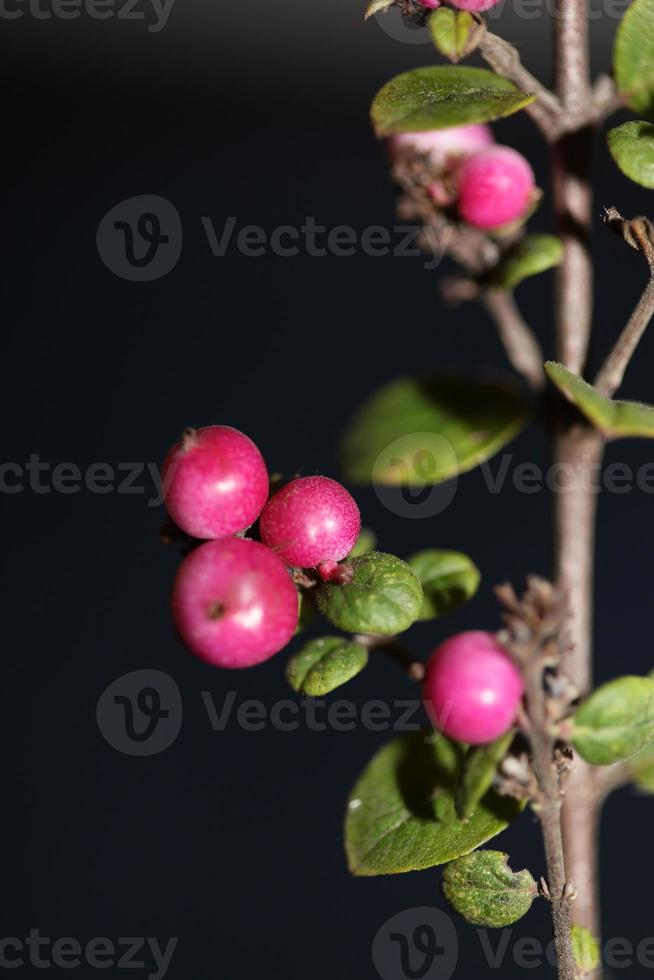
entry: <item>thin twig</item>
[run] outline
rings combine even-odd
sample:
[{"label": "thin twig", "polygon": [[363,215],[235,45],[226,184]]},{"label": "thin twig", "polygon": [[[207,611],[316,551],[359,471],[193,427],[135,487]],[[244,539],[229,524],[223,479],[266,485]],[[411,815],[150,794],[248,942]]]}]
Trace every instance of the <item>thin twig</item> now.
[{"label": "thin twig", "polygon": [[562,105],[559,99],[522,65],[518,51],[509,43],[502,38],[490,32],[486,32],[479,45],[479,52],[496,73],[515,83],[523,92],[536,95],[536,100],[531,104],[525,110],[533,119],[548,140],[554,140],[559,132],[562,112]]},{"label": "thin twig", "polygon": [[642,337],[654,314],[654,228],[649,220],[645,218],[626,220],[612,207],[605,211],[605,222],[615,231],[620,234],[631,247],[643,252],[649,267],[650,277],[646,287],[635,309],[595,379],[594,385],[603,395],[612,396],[622,383],[625,372]]},{"label": "thin twig", "polygon": [[544,387],[545,379],[543,368],[544,360],[540,346],[534,334],[524,320],[510,291],[490,287],[482,292],[483,302],[495,321],[499,335],[510,362],[517,371],[522,374],[534,389],[540,390]]}]

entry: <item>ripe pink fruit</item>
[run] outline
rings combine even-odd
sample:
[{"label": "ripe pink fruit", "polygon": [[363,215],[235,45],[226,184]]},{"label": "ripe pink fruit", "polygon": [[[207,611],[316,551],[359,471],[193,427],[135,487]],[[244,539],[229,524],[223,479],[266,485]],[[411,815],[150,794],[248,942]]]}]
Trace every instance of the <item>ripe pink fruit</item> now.
[{"label": "ripe pink fruit", "polygon": [[397,134],[388,139],[388,144],[392,158],[397,156],[403,149],[410,148],[420,153],[429,154],[430,161],[434,166],[444,168],[452,161],[463,158],[488,147],[495,143],[491,129],[483,123],[463,126],[419,132]]},{"label": "ripe pink fruit", "polygon": [[526,159],[511,147],[496,146],[477,153],[463,161],[457,171],[457,180],[459,192],[458,210],[462,218],[471,225],[483,229],[497,228],[524,217],[530,208],[535,190],[535,181],[533,171]]},{"label": "ripe pink fruit", "polygon": [[490,632],[470,631],[455,635],[443,643],[433,652],[428,665],[423,690],[425,705],[435,727],[447,736],[459,741],[475,745],[492,742],[509,730],[515,720],[519,703],[524,691],[523,680],[517,668]]},{"label": "ripe pink fruit", "polygon": [[417,0],[421,5],[430,9],[436,9],[442,5],[442,0]]},{"label": "ripe pink fruit", "polygon": [[295,479],[276,493],[266,504],[260,519],[260,531],[263,542],[275,551],[286,565],[301,568],[312,568],[323,562],[340,560],[350,552],[357,540],[361,526],[359,510],[353,498],[339,483],[327,477],[313,476]]},{"label": "ripe pink fruit", "polygon": [[297,592],[289,574],[277,557],[264,545],[248,539],[229,537],[203,544],[190,553],[179,568],[172,592],[172,609],[173,619],[182,639],[192,652],[214,665],[229,668],[249,667],[266,660],[283,648],[295,634],[298,618],[298,603]]},{"label": "ripe pink fruit", "polygon": [[502,0],[447,0],[451,5],[461,10],[472,12],[484,12],[496,6]]},{"label": "ripe pink fruit", "polygon": [[268,473],[262,456],[255,444],[245,435],[232,427],[216,425],[187,431],[181,441],[168,452],[162,470],[162,482],[166,508],[171,518],[189,535],[199,538],[218,538],[245,530],[257,519],[268,497],[269,487]]}]

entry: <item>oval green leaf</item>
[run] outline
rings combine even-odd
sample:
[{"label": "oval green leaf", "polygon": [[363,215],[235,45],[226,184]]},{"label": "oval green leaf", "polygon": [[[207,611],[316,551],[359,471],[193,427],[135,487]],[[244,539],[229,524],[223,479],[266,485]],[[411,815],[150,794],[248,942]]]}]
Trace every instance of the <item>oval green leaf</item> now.
[{"label": "oval green leaf", "polygon": [[477,19],[470,13],[464,10],[457,10],[444,6],[434,12],[429,21],[429,26],[435,46],[439,52],[453,62],[457,62],[474,51],[485,31],[485,26],[482,21]]},{"label": "oval green leaf", "polygon": [[654,742],[649,744],[646,748],[629,760],[629,765],[631,777],[637,788],[646,793],[650,794],[654,793]]},{"label": "oval green leaf", "polygon": [[510,115],[534,101],[534,95],[524,93],[511,82],[485,69],[441,65],[415,69],[396,76],[379,91],[372,104],[371,115],[377,136],[383,137],[397,133],[423,131],[488,121]]},{"label": "oval green leaf", "polygon": [[368,653],[365,647],[341,637],[323,637],[311,641],[290,659],[287,665],[286,675],[289,682],[295,691],[314,697],[323,696],[344,684],[363,670],[368,660]]},{"label": "oval green leaf", "polygon": [[581,978],[593,972],[600,966],[601,952],[599,941],[595,939],[590,931],[584,927],[574,924],[571,930],[573,953],[579,976]]},{"label": "oval green leaf", "polygon": [[446,377],[426,379],[401,378],[382,388],[364,405],[346,433],[342,447],[343,466],[350,481],[402,487],[425,487],[442,482],[478,466],[504,447],[526,424],[530,415],[529,406],[515,385],[507,381]]},{"label": "oval green leaf", "polygon": [[481,578],[480,572],[469,557],[459,552],[432,549],[419,552],[408,559],[408,563],[420,580],[423,590],[423,603],[419,619],[424,620],[436,618],[454,610],[472,598],[477,591]]},{"label": "oval green leaf", "polygon": [[502,852],[481,850],[467,855],[447,865],[443,875],[443,891],[450,905],[469,922],[475,925],[496,928],[503,928],[516,922],[528,912],[538,892],[536,883],[528,870],[513,872],[508,865],[508,855]]},{"label": "oval green leaf", "polygon": [[329,621],[342,630],[353,633],[371,633],[394,635],[408,629],[421,613],[423,595],[419,580],[410,567],[397,557],[379,552],[370,552],[352,560],[353,578],[349,583],[342,585],[328,582],[321,585],[316,592],[316,599],[319,610]]},{"label": "oval green leaf", "polygon": [[619,91],[625,96],[628,106],[637,113],[650,116],[654,113],[654,0],[633,0],[618,28],[614,50],[614,75]]},{"label": "oval green leaf", "polygon": [[603,395],[587,382],[571,372],[561,364],[554,362],[547,362],[544,367],[549,378],[558,388],[607,439],[630,437],[654,438],[654,406],[633,402],[613,400]]},{"label": "oval green leaf", "polygon": [[511,730],[499,739],[487,745],[471,746],[467,752],[459,776],[456,793],[456,806],[458,815],[463,819],[470,819],[480,801],[491,787],[500,762],[504,759],[515,736],[515,732]]},{"label": "oval green leaf", "polygon": [[563,256],[563,245],[560,239],[553,235],[541,234],[530,234],[521,239],[503,258],[493,272],[491,278],[492,284],[502,289],[513,289],[526,278],[542,273],[560,264]]},{"label": "oval green leaf", "polygon": [[650,189],[654,188],[654,125],[645,121],[626,122],[608,132],[607,137],[607,143],[611,154],[615,162],[621,171],[634,182]]},{"label": "oval green leaf", "polygon": [[462,758],[462,748],[432,731],[405,735],[386,746],[375,755],[355,786],[349,799],[345,827],[346,851],[351,872],[360,877],[420,870],[442,864],[468,853],[498,834],[520,813],[522,806],[517,800],[488,793],[469,821],[461,821],[456,814],[454,796],[456,777]]},{"label": "oval green leaf", "polygon": [[654,680],[645,677],[625,676],[614,680],[598,688],[577,710],[571,720],[571,731],[570,740],[574,747],[587,762],[594,765],[609,765],[633,756],[654,740]]}]

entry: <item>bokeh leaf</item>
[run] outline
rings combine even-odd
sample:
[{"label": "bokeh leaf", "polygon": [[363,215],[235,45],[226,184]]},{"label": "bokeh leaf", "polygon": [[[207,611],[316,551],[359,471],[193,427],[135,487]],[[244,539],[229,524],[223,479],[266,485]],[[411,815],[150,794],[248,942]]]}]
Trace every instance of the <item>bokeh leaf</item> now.
[{"label": "bokeh leaf", "polygon": [[363,670],[368,660],[368,652],[364,646],[341,637],[328,636],[312,640],[289,659],[285,676],[295,691],[315,697],[323,696],[344,684]]},{"label": "bokeh leaf", "polygon": [[348,556],[348,560],[357,557],[372,551],[375,547],[377,540],[376,534],[370,528],[363,527],[355,544]]},{"label": "bokeh leaf", "polygon": [[407,487],[437,484],[476,467],[502,449],[526,424],[530,415],[529,405],[513,384],[507,381],[444,376],[430,379],[401,378],[380,389],[362,408],[347,432],[342,445],[343,466],[349,479],[354,482],[374,482],[380,485]]},{"label": "bokeh leaf", "polygon": [[579,977],[583,977],[595,971],[600,966],[601,954],[600,945],[589,930],[577,924],[573,924],[571,934],[573,953]]},{"label": "bokeh leaf", "polygon": [[633,756],[654,740],[654,680],[648,677],[626,676],[611,681],[597,689],[581,705],[572,716],[570,740],[574,747],[587,762],[596,765],[609,765]]},{"label": "bokeh leaf", "polygon": [[469,11],[452,9],[451,7],[443,6],[434,12],[429,20],[429,26],[434,43],[438,51],[453,62],[457,62],[474,51],[485,31],[485,26],[482,20],[475,18]]},{"label": "bokeh leaf", "polygon": [[628,106],[637,113],[650,117],[654,112],[654,0],[633,0],[618,28],[614,49],[614,75],[619,91],[625,96]]},{"label": "bokeh leaf", "polygon": [[545,367],[546,374],[559,389],[606,438],[635,437],[654,438],[654,406],[633,402],[613,400],[600,393],[591,385],[556,362],[546,362]]},{"label": "bokeh leaf", "polygon": [[513,289],[525,279],[544,272],[560,264],[563,256],[563,245],[560,239],[555,236],[546,234],[529,234],[520,240],[503,258],[493,272],[491,278],[491,283],[500,288],[509,290]]},{"label": "bokeh leaf", "polygon": [[469,922],[475,925],[496,928],[502,928],[516,922],[528,912],[538,892],[536,883],[528,870],[513,872],[508,865],[508,855],[498,851],[480,850],[455,860],[445,868],[443,876],[443,891],[451,906]]},{"label": "bokeh leaf", "polygon": [[534,96],[523,92],[508,80],[485,69],[446,65],[439,65],[414,69],[396,76],[381,89],[373,101],[371,115],[376,134],[381,137],[397,133],[423,131],[488,121],[510,115],[534,101]]},{"label": "bokeh leaf", "polygon": [[609,131],[607,135],[607,143],[611,154],[619,169],[629,178],[640,185],[650,189],[654,188],[654,124],[643,121],[631,121],[623,124]]},{"label": "bokeh leaf", "polygon": [[459,552],[432,549],[419,552],[408,559],[408,563],[420,580],[423,590],[423,604],[419,619],[424,620],[436,618],[454,610],[474,596],[479,586],[481,578],[480,572],[470,558]]},{"label": "bokeh leaf", "polygon": [[316,590],[316,602],[321,613],[338,628],[351,633],[373,633],[394,635],[405,630],[415,622],[421,612],[423,595],[419,580],[408,564],[394,556],[378,552],[369,552],[349,562],[353,572],[353,579],[346,584],[324,583]]},{"label": "bokeh leaf", "polygon": [[419,870],[445,863],[473,850],[502,831],[521,811],[522,805],[516,800],[489,792],[468,821],[461,821],[456,814],[454,796],[457,773],[462,759],[462,747],[433,732],[416,732],[401,737],[383,748],[374,756],[352,791],[348,805],[345,827],[345,840],[349,867],[353,874],[363,876],[390,874]]},{"label": "bokeh leaf", "polygon": [[395,3],[395,0],[371,0],[366,10],[365,17],[366,20],[378,13],[385,12]]}]

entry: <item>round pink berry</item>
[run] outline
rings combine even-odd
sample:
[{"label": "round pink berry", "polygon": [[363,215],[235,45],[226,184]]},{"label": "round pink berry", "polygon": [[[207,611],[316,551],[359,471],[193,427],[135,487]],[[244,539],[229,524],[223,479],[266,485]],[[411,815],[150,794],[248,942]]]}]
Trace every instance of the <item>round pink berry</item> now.
[{"label": "round pink berry", "polygon": [[447,0],[451,5],[461,10],[472,12],[484,12],[492,8],[502,1],[500,0]]},{"label": "round pink berry", "polygon": [[457,171],[457,179],[459,194],[458,210],[461,217],[471,225],[483,229],[497,228],[522,218],[527,214],[531,205],[535,188],[535,181],[532,168],[524,157],[512,148],[501,146],[496,146],[477,153],[463,161]]},{"label": "round pink berry", "polygon": [[492,742],[508,731],[515,721],[519,703],[524,691],[523,680],[516,666],[490,633],[470,630],[451,637],[434,651],[428,664],[423,690],[425,705],[435,727],[447,736],[455,740],[475,745]]},{"label": "round pink berry", "polygon": [[387,139],[391,157],[396,158],[404,149],[412,149],[417,152],[429,155],[430,162],[436,167],[446,167],[451,161],[460,159],[493,145],[494,140],[491,128],[483,123],[428,131],[397,134]]},{"label": "round pink berry", "polygon": [[162,483],[165,506],[172,520],[187,534],[200,539],[218,538],[246,530],[257,519],[268,497],[269,481],[266,465],[258,448],[247,436],[232,427],[218,425],[187,431],[181,441],[168,452],[162,470]]},{"label": "round pink berry", "polygon": [[298,601],[296,589],[287,570],[273,553],[260,543],[247,539],[230,537],[204,543],[190,553],[179,568],[172,592],[172,617],[183,641],[193,653],[214,665],[227,668],[249,667],[266,660],[283,648],[295,634],[298,618]]},{"label": "round pink berry", "polygon": [[311,568],[328,561],[338,562],[350,552],[357,540],[361,526],[359,509],[351,495],[338,482],[325,477],[313,476],[295,479],[276,493],[266,504],[260,519],[260,531],[263,542],[275,551],[286,565],[301,568]]},{"label": "round pink berry", "polygon": [[423,6],[433,10],[439,8],[442,4],[442,0],[418,0],[418,3]]}]

